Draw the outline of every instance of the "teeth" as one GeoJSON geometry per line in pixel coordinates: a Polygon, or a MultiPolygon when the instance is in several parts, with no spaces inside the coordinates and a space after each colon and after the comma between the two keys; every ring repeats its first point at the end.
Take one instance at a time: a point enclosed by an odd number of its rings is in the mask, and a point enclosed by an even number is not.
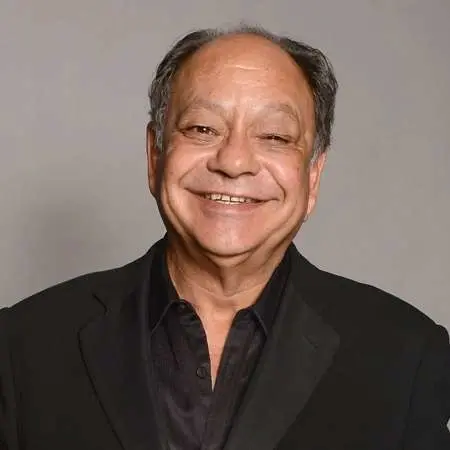
{"type": "Polygon", "coordinates": [[[211,194],[204,194],[204,197],[211,200],[221,203],[227,204],[240,203],[249,203],[254,202],[254,200],[250,198],[245,197],[231,196],[224,194],[213,193],[211,194]]]}

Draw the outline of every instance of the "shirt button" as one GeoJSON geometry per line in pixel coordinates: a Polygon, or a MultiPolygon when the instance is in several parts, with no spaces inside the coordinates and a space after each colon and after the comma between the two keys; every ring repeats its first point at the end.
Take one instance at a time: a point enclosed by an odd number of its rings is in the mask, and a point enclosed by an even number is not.
{"type": "Polygon", "coordinates": [[[208,374],[208,369],[203,365],[202,365],[197,368],[196,373],[197,376],[202,379],[206,378],[208,374]]]}

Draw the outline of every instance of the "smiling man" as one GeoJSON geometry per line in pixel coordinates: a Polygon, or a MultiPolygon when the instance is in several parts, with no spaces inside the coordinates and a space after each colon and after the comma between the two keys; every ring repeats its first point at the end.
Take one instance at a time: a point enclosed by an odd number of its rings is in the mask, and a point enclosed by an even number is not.
{"type": "Polygon", "coordinates": [[[177,42],[160,64],[150,90],[151,115],[147,143],[149,185],[168,232],[144,257],[120,269],[87,275],[54,287],[0,313],[0,449],[123,449],[329,450],[450,449],[450,436],[446,426],[450,413],[450,351],[447,332],[408,304],[384,292],[319,270],[300,255],[291,242],[314,208],[330,139],[337,85],[330,63],[319,50],[260,29],[242,27],[231,31],[199,30],[177,42]]]}

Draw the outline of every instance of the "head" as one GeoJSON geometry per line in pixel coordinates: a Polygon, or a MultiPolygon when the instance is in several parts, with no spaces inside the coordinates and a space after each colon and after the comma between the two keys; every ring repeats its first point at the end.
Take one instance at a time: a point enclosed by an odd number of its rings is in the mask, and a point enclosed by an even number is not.
{"type": "Polygon", "coordinates": [[[285,250],[315,205],[320,178],[330,142],[337,85],[330,63],[320,51],[285,37],[276,36],[258,28],[241,27],[230,31],[202,30],[190,34],[176,43],[160,64],[150,90],[151,120],[148,129],[149,185],[158,203],[170,237],[180,244],[215,258],[247,257],[257,253],[264,258],[285,250]]]}

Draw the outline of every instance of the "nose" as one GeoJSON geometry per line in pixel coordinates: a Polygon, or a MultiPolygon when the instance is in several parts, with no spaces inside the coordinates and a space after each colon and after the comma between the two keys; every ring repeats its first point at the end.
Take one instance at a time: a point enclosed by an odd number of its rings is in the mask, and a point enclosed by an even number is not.
{"type": "Polygon", "coordinates": [[[236,178],[243,175],[256,175],[260,169],[260,165],[251,144],[245,136],[241,136],[234,134],[224,141],[214,154],[208,159],[207,166],[210,171],[218,172],[229,178],[236,178]]]}

